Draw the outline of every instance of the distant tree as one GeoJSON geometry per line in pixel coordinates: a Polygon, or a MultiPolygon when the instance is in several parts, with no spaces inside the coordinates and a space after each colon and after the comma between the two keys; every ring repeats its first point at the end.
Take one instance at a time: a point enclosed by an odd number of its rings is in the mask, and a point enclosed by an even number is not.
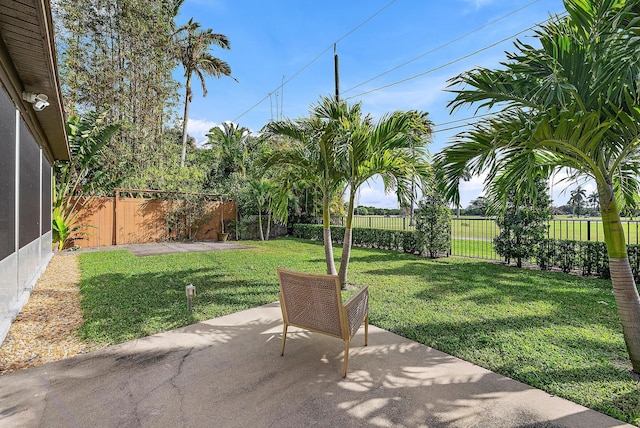
{"type": "Polygon", "coordinates": [[[488,202],[486,198],[481,196],[470,202],[465,211],[465,215],[478,216],[486,216],[489,206],[488,202]]]}
{"type": "Polygon", "coordinates": [[[586,190],[579,186],[570,192],[569,204],[572,208],[572,214],[577,214],[578,216],[581,214],[583,205],[586,198],[586,190]]]}
{"type": "Polygon", "coordinates": [[[225,49],[230,49],[230,44],[228,39],[225,35],[213,33],[212,29],[202,30],[200,24],[191,18],[185,25],[177,29],[174,35],[175,55],[183,66],[185,79],[185,99],[182,125],[183,129],[182,140],[181,167],[185,165],[187,138],[187,128],[189,109],[189,105],[193,97],[191,86],[191,80],[194,73],[199,78],[203,92],[203,96],[207,95],[205,76],[213,76],[219,78],[223,76],[231,76],[231,69],[228,63],[211,55],[209,51],[215,45],[225,49]]]}
{"type": "Polygon", "coordinates": [[[418,244],[422,254],[428,255],[432,258],[437,258],[438,256],[447,255],[451,247],[451,225],[452,213],[445,200],[434,190],[428,190],[419,203],[416,215],[416,231],[418,239],[418,244]]]}
{"type": "Polygon", "coordinates": [[[599,206],[599,199],[598,192],[595,190],[588,195],[587,200],[591,207],[594,211],[597,211],[599,206]]]}
{"type": "Polygon", "coordinates": [[[368,211],[367,207],[363,206],[359,206],[355,208],[354,213],[356,215],[360,215],[364,216],[369,215],[369,211],[368,211]]]}
{"type": "Polygon", "coordinates": [[[550,210],[551,202],[547,189],[545,180],[538,177],[535,181],[536,190],[535,194],[528,193],[519,195],[514,188],[510,191],[506,202],[496,220],[500,232],[493,240],[495,251],[509,263],[514,258],[518,267],[522,267],[522,261],[534,255],[538,244],[545,238],[548,226],[548,221],[551,217],[550,210]]]}

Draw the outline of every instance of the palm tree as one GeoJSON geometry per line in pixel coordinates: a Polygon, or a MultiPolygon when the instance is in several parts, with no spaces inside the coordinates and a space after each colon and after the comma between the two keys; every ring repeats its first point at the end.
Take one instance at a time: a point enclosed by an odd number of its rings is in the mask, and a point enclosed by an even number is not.
{"type": "Polygon", "coordinates": [[[579,216],[583,204],[586,197],[586,190],[579,186],[570,192],[570,196],[569,203],[572,208],[572,214],[576,214],[576,207],[578,211],[578,216],[579,216]]]}
{"type": "Polygon", "coordinates": [[[187,129],[189,105],[193,97],[191,86],[191,80],[194,73],[200,80],[204,96],[208,95],[204,77],[211,76],[219,78],[224,75],[231,77],[231,69],[228,63],[211,55],[209,51],[213,45],[226,49],[230,49],[230,44],[228,39],[225,35],[213,33],[211,29],[202,30],[200,25],[191,18],[188,23],[178,29],[174,34],[174,42],[176,49],[175,58],[180,61],[184,68],[186,81],[185,86],[185,102],[183,120],[181,163],[181,168],[185,165],[187,138],[187,129]]]}
{"type": "Polygon", "coordinates": [[[264,129],[265,136],[283,136],[292,139],[290,146],[283,145],[280,149],[268,155],[265,165],[269,168],[275,165],[288,165],[298,179],[313,182],[317,185],[322,194],[322,204],[323,236],[327,269],[327,274],[336,275],[330,227],[330,203],[332,199],[339,191],[343,189],[344,177],[341,173],[338,165],[337,128],[339,118],[343,117],[345,104],[335,104],[325,97],[316,106],[312,106],[311,117],[292,120],[288,119],[267,124],[264,129]]]}
{"type": "Polygon", "coordinates": [[[211,146],[211,149],[217,152],[217,158],[220,159],[220,168],[223,175],[227,176],[237,171],[243,179],[247,177],[247,166],[249,162],[250,152],[250,142],[251,134],[249,129],[230,122],[223,122],[221,125],[211,128],[207,135],[208,139],[206,145],[211,146]]]}
{"type": "Polygon", "coordinates": [[[599,199],[598,194],[599,193],[595,190],[591,192],[587,198],[587,201],[595,211],[598,207],[599,199]]]}
{"type": "Polygon", "coordinates": [[[556,17],[535,32],[541,48],[516,41],[517,52],[508,54],[500,70],[477,68],[453,78],[452,84],[463,88],[454,90],[456,96],[449,106],[454,110],[473,104],[483,107],[499,107],[494,115],[483,118],[457,137],[457,141],[437,155],[437,168],[446,196],[455,202],[459,201],[459,181],[467,166],[474,175],[486,170],[488,190],[504,197],[510,189],[535,195],[533,183],[536,176],[548,177],[552,172],[566,167],[577,175],[588,177],[596,181],[615,298],[627,348],[634,371],[640,374],[640,300],[629,262],[624,234],[620,221],[620,213],[625,206],[635,206],[639,185],[637,177],[640,172],[640,94],[636,79],[640,72],[640,51],[636,48],[640,3],[621,0],[563,0],[569,14],[566,18],[556,17]]]}
{"type": "Polygon", "coordinates": [[[355,196],[362,185],[378,174],[382,179],[386,192],[395,191],[403,205],[415,198],[415,184],[417,179],[422,184],[429,174],[430,170],[426,160],[425,148],[431,134],[431,123],[424,114],[415,112],[398,112],[383,117],[375,124],[370,116],[363,117],[360,103],[350,106],[345,103],[343,108],[347,114],[340,124],[339,134],[341,162],[349,193],[342,254],[339,272],[341,286],[346,286],[352,241],[352,224],[355,207],[355,196]]]}

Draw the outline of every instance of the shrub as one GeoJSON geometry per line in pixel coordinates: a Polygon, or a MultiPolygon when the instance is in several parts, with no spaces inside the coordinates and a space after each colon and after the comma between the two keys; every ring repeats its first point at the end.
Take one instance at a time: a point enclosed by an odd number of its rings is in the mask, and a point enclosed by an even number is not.
{"type": "Polygon", "coordinates": [[[448,255],[451,247],[451,211],[441,196],[434,192],[430,192],[420,201],[416,216],[416,227],[417,241],[421,255],[428,255],[432,258],[448,255]]]}

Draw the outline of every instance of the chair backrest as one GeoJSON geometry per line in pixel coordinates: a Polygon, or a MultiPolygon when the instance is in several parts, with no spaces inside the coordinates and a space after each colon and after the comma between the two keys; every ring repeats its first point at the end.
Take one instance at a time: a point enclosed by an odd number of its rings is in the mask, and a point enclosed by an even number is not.
{"type": "Polygon", "coordinates": [[[348,333],[348,327],[342,319],[345,316],[343,312],[339,278],[335,275],[316,275],[278,269],[278,273],[281,290],[281,301],[284,315],[288,324],[324,333],[343,339],[348,333]]]}

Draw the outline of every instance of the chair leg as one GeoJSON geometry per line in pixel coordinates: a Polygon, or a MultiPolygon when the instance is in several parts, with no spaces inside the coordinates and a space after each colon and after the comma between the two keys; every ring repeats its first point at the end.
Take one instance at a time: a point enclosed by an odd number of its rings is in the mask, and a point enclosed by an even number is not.
{"type": "Polygon", "coordinates": [[[286,323],[284,324],[282,341],[281,352],[281,356],[285,355],[284,354],[286,338],[287,330],[287,325],[286,323]]]}
{"type": "Polygon", "coordinates": [[[365,346],[369,345],[368,344],[368,326],[369,322],[368,317],[368,313],[365,317],[364,323],[365,331],[365,346]]]}
{"type": "Polygon", "coordinates": [[[348,363],[349,351],[350,342],[349,340],[345,340],[344,356],[343,369],[343,378],[346,378],[347,372],[348,363]]]}

